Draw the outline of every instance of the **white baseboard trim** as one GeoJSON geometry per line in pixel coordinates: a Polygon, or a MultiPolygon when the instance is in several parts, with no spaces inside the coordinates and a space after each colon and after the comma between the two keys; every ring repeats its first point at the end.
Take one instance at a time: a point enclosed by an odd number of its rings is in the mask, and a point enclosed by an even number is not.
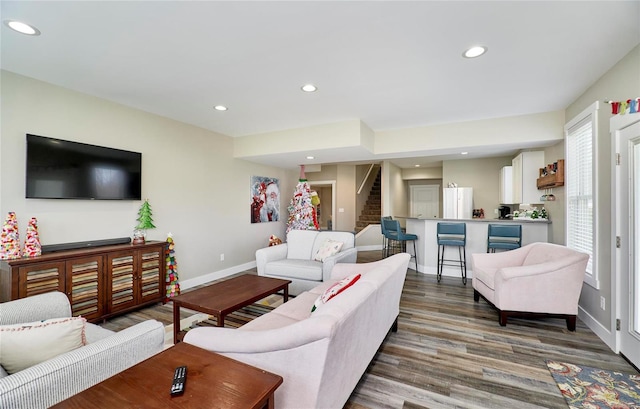
{"type": "Polygon", "coordinates": [[[185,290],[196,286],[206,284],[212,281],[224,278],[247,270],[256,267],[256,261],[251,262],[247,263],[222,270],[206,274],[205,275],[182,281],[180,281],[180,288],[185,290]]]}
{"type": "Polygon", "coordinates": [[[591,315],[579,305],[578,312],[578,317],[600,338],[613,352],[618,353],[616,350],[616,345],[615,334],[605,327],[591,315]]]}

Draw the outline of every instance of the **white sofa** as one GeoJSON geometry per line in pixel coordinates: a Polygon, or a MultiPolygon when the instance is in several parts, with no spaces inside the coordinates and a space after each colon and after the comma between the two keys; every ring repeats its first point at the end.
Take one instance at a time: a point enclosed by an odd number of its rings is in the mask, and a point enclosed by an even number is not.
{"type": "MultiPolygon", "coordinates": [[[[162,351],[164,342],[164,325],[156,320],[148,320],[116,333],[92,324],[87,323],[85,327],[86,345],[48,360],[9,375],[0,366],[0,408],[29,409],[47,408],[84,390],[162,351]]],[[[55,318],[71,317],[71,309],[67,296],[60,292],[52,292],[0,304],[0,325],[8,325],[33,322],[55,318]]]]}
{"type": "Polygon", "coordinates": [[[292,282],[289,287],[289,294],[296,295],[313,288],[330,277],[333,266],[337,263],[355,263],[357,258],[357,250],[355,246],[355,236],[352,232],[332,231],[298,230],[293,230],[288,233],[286,243],[256,250],[256,261],[258,275],[291,280],[292,282]],[[316,254],[326,239],[343,242],[342,249],[336,254],[326,258],[323,262],[314,260],[316,254]]]}
{"type": "Polygon", "coordinates": [[[275,392],[275,408],[305,409],[310,408],[342,408],[391,328],[396,331],[400,300],[410,257],[406,252],[376,262],[359,264],[341,263],[334,266],[329,280],[281,305],[273,311],[259,317],[237,329],[213,327],[199,327],[187,332],[184,341],[283,376],[284,382],[275,392]],[[361,278],[350,287],[311,313],[311,309],[318,296],[338,280],[360,272],[361,278]]]}

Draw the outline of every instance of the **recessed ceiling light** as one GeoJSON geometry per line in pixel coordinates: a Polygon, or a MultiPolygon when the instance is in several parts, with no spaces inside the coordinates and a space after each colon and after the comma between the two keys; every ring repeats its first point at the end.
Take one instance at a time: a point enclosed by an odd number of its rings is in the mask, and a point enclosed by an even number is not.
{"type": "Polygon", "coordinates": [[[421,166],[418,164],[417,164],[413,166],[416,167],[416,168],[421,166]]]}
{"type": "Polygon", "coordinates": [[[26,35],[37,36],[41,34],[39,30],[32,26],[22,22],[11,20],[4,20],[4,24],[13,30],[26,35]]]}
{"type": "Polygon", "coordinates": [[[468,58],[475,58],[480,56],[487,52],[488,48],[485,46],[475,46],[470,48],[463,53],[463,57],[468,58]]]}
{"type": "Polygon", "coordinates": [[[460,153],[463,155],[467,155],[469,153],[465,151],[460,153]]]}
{"type": "Polygon", "coordinates": [[[218,105],[214,107],[215,110],[220,111],[225,111],[229,109],[225,106],[221,105],[218,105]]]}
{"type": "Polygon", "coordinates": [[[305,92],[314,92],[318,89],[317,88],[315,85],[311,84],[306,84],[301,87],[301,89],[305,92]]]}
{"type": "Polygon", "coordinates": [[[315,157],[313,156],[306,156],[306,159],[311,160],[315,159],[315,157]]]}

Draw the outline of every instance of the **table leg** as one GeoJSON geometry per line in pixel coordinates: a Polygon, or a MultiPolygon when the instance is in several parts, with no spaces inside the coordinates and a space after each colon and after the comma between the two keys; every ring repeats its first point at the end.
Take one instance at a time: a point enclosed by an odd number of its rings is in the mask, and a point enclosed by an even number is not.
{"type": "Polygon", "coordinates": [[[221,314],[220,313],[217,317],[217,326],[220,327],[224,327],[224,316],[221,314]]]}
{"type": "Polygon", "coordinates": [[[271,394],[268,399],[265,407],[269,409],[275,409],[274,396],[274,394],[271,394]]]}
{"type": "Polygon", "coordinates": [[[179,304],[175,301],[173,301],[173,314],[174,338],[174,344],[178,344],[178,336],[180,329],[180,308],[179,304]]]}
{"type": "Polygon", "coordinates": [[[283,302],[287,302],[288,300],[288,286],[289,285],[285,286],[284,291],[283,298],[283,302]]]}

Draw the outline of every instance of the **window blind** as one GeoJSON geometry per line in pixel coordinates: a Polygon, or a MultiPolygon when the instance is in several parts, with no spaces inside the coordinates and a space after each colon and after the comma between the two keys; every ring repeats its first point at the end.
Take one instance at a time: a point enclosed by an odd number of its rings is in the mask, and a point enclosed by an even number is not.
{"type": "Polygon", "coordinates": [[[565,171],[566,183],[565,187],[567,214],[567,247],[589,254],[590,256],[586,272],[593,276],[594,242],[594,227],[593,162],[593,150],[594,132],[591,114],[567,130],[566,138],[567,147],[566,152],[566,167],[565,171]]]}

